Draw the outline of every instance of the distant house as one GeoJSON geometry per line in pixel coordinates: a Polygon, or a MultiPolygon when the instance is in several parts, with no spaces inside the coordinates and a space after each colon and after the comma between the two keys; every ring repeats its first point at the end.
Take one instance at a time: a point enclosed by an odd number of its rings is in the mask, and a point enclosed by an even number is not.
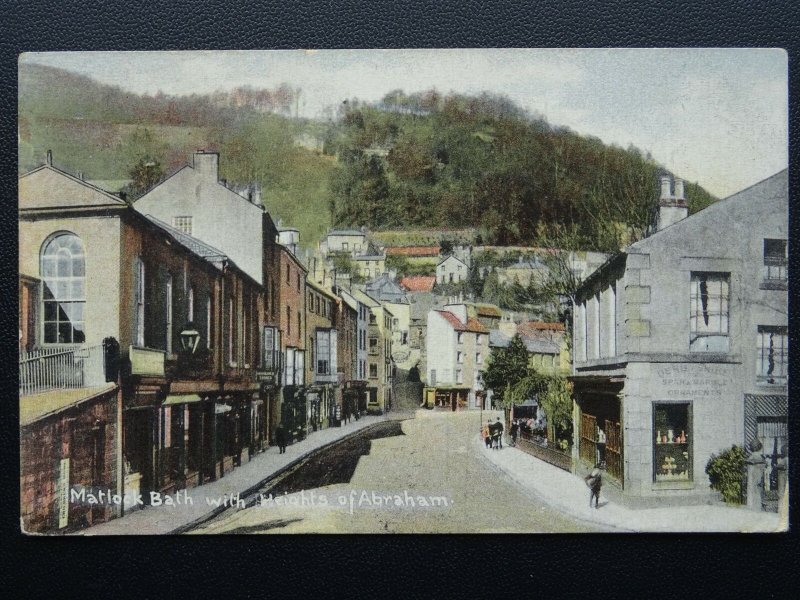
{"type": "Polygon", "coordinates": [[[436,276],[409,276],[401,278],[399,285],[408,292],[432,292],[436,283],[436,276]]]}
{"type": "Polygon", "coordinates": [[[368,295],[381,302],[397,302],[408,303],[405,290],[392,278],[385,273],[370,280],[365,283],[365,290],[368,295]]]}
{"type": "Polygon", "coordinates": [[[449,256],[441,261],[436,268],[436,280],[438,284],[457,283],[467,280],[468,268],[466,264],[454,256],[449,256]]]}
{"type": "Polygon", "coordinates": [[[489,330],[473,317],[468,317],[467,306],[462,303],[446,305],[442,310],[431,310],[427,317],[427,335],[426,339],[427,351],[425,403],[430,409],[435,406],[447,408],[454,411],[460,408],[481,408],[484,395],[481,373],[489,352],[489,330]]]}
{"type": "Polygon", "coordinates": [[[368,243],[366,230],[356,229],[335,229],[328,231],[326,236],[320,243],[320,250],[323,255],[330,253],[339,252],[348,253],[354,256],[366,253],[368,249],[368,243]]]}
{"type": "Polygon", "coordinates": [[[490,346],[501,348],[507,347],[514,335],[519,334],[529,354],[529,365],[541,374],[569,376],[571,367],[568,341],[564,324],[556,322],[528,321],[517,323],[506,317],[497,329],[490,332],[490,346]]]}

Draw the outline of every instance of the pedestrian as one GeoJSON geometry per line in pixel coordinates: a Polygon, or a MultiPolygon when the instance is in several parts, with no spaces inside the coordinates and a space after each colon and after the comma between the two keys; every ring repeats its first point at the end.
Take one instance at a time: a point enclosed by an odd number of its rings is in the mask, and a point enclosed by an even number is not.
{"type": "Polygon", "coordinates": [[[597,462],[600,467],[605,467],[605,452],[607,439],[605,433],[603,429],[598,427],[597,440],[597,462]]]}
{"type": "Polygon", "coordinates": [[[510,432],[511,432],[511,446],[515,446],[519,431],[519,424],[517,420],[513,420],[512,424],[510,432]]]}
{"type": "Polygon", "coordinates": [[[498,440],[499,448],[502,449],[502,439],[504,430],[504,426],[500,418],[498,416],[497,420],[496,427],[498,434],[498,440]]]}
{"type": "Polygon", "coordinates": [[[487,449],[491,449],[492,445],[491,432],[490,427],[491,421],[487,421],[486,425],[483,426],[482,431],[482,435],[484,439],[485,445],[487,449]]]}
{"type": "Polygon", "coordinates": [[[286,437],[286,433],[282,424],[280,423],[276,429],[275,436],[279,449],[279,453],[281,454],[285,453],[287,444],[286,437]]]}
{"type": "Polygon", "coordinates": [[[591,508],[593,498],[595,501],[595,509],[599,508],[599,496],[602,484],[601,470],[596,467],[584,479],[590,490],[590,508],[591,508]]]}

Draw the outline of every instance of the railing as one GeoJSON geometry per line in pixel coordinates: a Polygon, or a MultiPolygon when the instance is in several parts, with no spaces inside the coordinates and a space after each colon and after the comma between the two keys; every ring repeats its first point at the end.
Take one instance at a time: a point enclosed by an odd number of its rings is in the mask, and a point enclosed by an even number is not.
{"type": "Polygon", "coordinates": [[[30,395],[54,389],[79,388],[99,386],[105,384],[104,360],[103,345],[84,347],[65,347],[38,349],[31,352],[24,352],[19,354],[19,396],[30,395]]]}
{"type": "Polygon", "coordinates": [[[572,458],[570,449],[563,450],[549,443],[545,436],[526,432],[521,432],[517,444],[518,448],[554,466],[566,471],[571,471],[572,458]]]}

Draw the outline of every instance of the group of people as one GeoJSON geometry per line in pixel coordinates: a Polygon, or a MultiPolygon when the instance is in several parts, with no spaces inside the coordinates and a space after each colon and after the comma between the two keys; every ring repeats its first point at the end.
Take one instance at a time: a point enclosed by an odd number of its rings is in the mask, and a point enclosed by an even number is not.
{"type": "Polygon", "coordinates": [[[482,437],[484,438],[485,444],[487,449],[502,449],[502,437],[504,429],[504,426],[499,416],[494,424],[490,419],[482,429],[482,437]]]}

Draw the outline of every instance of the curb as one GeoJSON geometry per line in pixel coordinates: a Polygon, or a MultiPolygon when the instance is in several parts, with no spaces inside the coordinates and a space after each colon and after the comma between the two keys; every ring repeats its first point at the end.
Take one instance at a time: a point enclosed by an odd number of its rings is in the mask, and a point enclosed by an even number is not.
{"type": "MultiPolygon", "coordinates": [[[[386,418],[356,430],[305,453],[296,458],[240,493],[245,499],[246,505],[248,497],[256,494],[260,488],[283,475],[315,454],[349,439],[386,421],[386,418]]],[[[208,513],[161,535],[181,535],[213,519],[231,508],[223,505],[211,509],[208,513]]]]}

